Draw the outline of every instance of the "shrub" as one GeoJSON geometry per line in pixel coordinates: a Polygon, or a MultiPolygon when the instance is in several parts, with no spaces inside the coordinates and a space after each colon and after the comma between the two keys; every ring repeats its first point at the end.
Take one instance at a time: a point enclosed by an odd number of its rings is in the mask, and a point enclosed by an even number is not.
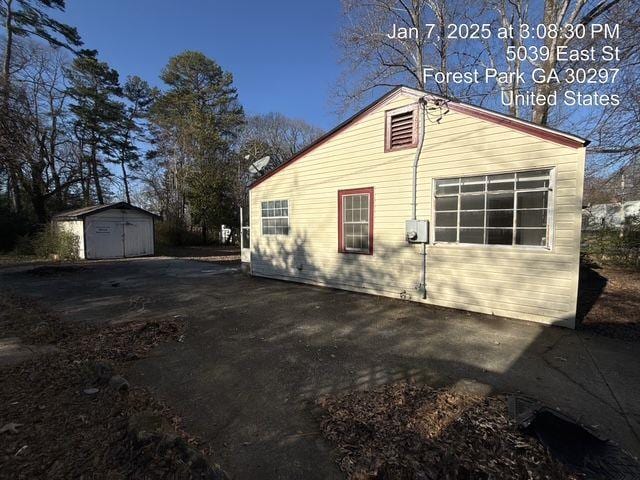
{"type": "Polygon", "coordinates": [[[192,231],[177,223],[168,221],[161,222],[156,222],[155,227],[156,241],[159,246],[189,246],[202,244],[202,238],[200,233],[192,231]]]}
{"type": "Polygon", "coordinates": [[[28,216],[18,214],[12,211],[4,198],[0,198],[0,232],[3,232],[0,236],[0,252],[7,252],[17,248],[19,243],[24,243],[24,240],[33,229],[33,225],[28,216]]]}
{"type": "Polygon", "coordinates": [[[58,255],[60,259],[67,260],[74,260],[78,258],[79,240],[76,234],[58,228],[54,225],[47,225],[42,231],[36,234],[32,241],[33,251],[37,257],[47,258],[53,255],[58,255]]]}
{"type": "Polygon", "coordinates": [[[618,228],[607,225],[594,229],[583,232],[582,245],[582,254],[601,263],[618,265],[635,268],[640,268],[640,218],[636,216],[634,217],[627,217],[622,228],[618,228]]]}

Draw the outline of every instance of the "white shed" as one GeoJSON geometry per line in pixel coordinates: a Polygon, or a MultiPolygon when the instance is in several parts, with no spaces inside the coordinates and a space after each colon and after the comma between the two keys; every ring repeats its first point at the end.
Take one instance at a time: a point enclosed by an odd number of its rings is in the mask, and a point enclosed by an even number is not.
{"type": "Polygon", "coordinates": [[[154,255],[154,222],[158,216],[150,212],[125,202],[120,202],[114,204],[93,206],[60,213],[54,216],[53,220],[60,229],[76,234],[79,240],[78,258],[95,259],[120,258],[154,255]]]}

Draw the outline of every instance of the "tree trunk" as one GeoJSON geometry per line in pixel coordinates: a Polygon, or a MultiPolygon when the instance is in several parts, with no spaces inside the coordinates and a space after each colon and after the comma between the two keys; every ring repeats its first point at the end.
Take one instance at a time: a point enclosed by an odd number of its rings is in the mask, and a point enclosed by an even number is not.
{"type": "MultiPolygon", "coordinates": [[[[13,35],[12,25],[13,15],[11,7],[13,0],[7,0],[6,7],[6,18],[5,22],[6,38],[2,76],[2,83],[0,87],[2,87],[3,95],[2,103],[3,107],[3,114],[9,116],[10,90],[10,69],[12,53],[13,35]]],[[[20,212],[22,209],[21,194],[17,176],[15,172],[9,170],[12,170],[12,152],[10,150],[5,150],[6,160],[8,167],[8,192],[11,191],[11,204],[15,212],[20,212]]]]}
{"type": "Polygon", "coordinates": [[[54,107],[53,100],[50,93],[49,101],[51,120],[51,129],[49,137],[49,165],[52,177],[54,182],[55,194],[57,205],[60,208],[63,204],[62,191],[60,177],[56,165],[57,136],[58,132],[57,125],[57,112],[54,107]]]}
{"type": "Polygon", "coordinates": [[[13,0],[7,0],[6,9],[6,15],[5,28],[7,37],[6,39],[4,61],[3,67],[4,99],[3,97],[4,104],[8,111],[10,88],[10,68],[12,52],[13,33],[12,28],[12,12],[11,8],[13,0]]]}
{"type": "Polygon", "coordinates": [[[20,187],[16,173],[12,170],[9,174],[9,180],[11,195],[11,203],[13,207],[14,212],[18,213],[22,211],[22,201],[20,187]]]}
{"type": "Polygon", "coordinates": [[[94,185],[96,190],[96,194],[99,204],[102,205],[104,204],[104,200],[100,183],[99,176],[97,161],[97,146],[94,140],[91,146],[91,150],[90,167],[92,176],[94,181],[94,185]]]}
{"type": "Polygon", "coordinates": [[[121,161],[121,166],[122,170],[123,180],[125,191],[126,202],[131,204],[130,195],[128,181],[125,162],[123,158],[121,161]]]}
{"type": "Polygon", "coordinates": [[[203,244],[206,244],[207,242],[207,228],[206,223],[203,223],[202,226],[201,231],[202,229],[202,236],[203,244]]]}

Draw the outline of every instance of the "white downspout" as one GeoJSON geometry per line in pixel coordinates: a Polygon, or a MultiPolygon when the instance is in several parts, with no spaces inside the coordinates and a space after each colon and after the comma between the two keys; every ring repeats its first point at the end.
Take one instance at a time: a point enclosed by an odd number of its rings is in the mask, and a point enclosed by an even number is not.
{"type": "MultiPolygon", "coordinates": [[[[412,220],[417,220],[417,188],[418,166],[424,142],[425,132],[425,125],[426,121],[424,113],[425,106],[427,101],[427,97],[421,97],[418,102],[419,128],[418,141],[413,166],[412,193],[412,220]]],[[[422,287],[423,292],[422,296],[423,300],[427,298],[426,277],[426,243],[423,243],[422,262],[422,287]]]]}

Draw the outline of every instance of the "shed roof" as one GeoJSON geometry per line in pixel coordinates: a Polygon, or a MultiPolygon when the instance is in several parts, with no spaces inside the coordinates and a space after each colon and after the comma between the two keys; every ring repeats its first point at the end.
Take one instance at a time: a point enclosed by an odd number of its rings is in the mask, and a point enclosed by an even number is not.
{"type": "Polygon", "coordinates": [[[126,202],[116,202],[118,203],[90,206],[61,212],[53,216],[54,220],[70,220],[81,219],[87,216],[111,209],[128,209],[137,211],[141,213],[149,215],[156,218],[161,218],[160,216],[139,207],[137,207],[126,202]]]}
{"type": "Polygon", "coordinates": [[[508,115],[491,110],[448,98],[432,93],[404,86],[397,86],[359,111],[355,114],[295,154],[282,164],[258,178],[249,185],[250,189],[255,187],[334,136],[353,123],[368,114],[380,104],[398,92],[402,92],[417,97],[425,97],[444,101],[449,109],[495,123],[556,143],[574,148],[586,147],[590,143],[587,139],[545,126],[540,125],[508,115]]]}

